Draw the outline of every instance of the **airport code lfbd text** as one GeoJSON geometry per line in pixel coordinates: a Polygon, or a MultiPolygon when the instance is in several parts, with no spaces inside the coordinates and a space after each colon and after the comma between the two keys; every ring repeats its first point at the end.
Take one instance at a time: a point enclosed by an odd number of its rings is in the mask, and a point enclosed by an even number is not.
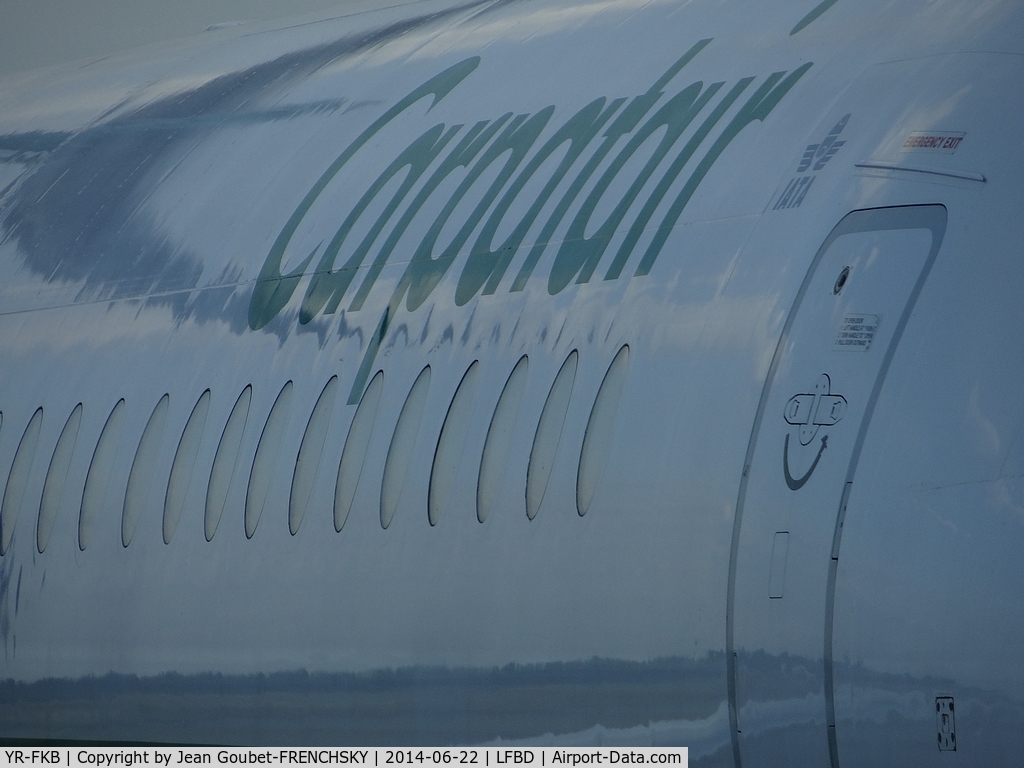
{"type": "Polygon", "coordinates": [[[443,765],[520,766],[534,768],[593,765],[652,764],[687,767],[689,751],[685,748],[656,748],[646,747],[627,749],[595,748],[485,748],[465,749],[387,748],[353,749],[322,748],[318,749],[283,748],[112,748],[90,747],[85,748],[33,749],[3,749],[0,767],[38,765],[91,766],[98,768],[130,768],[141,765],[158,766],[209,764],[232,765],[370,765],[377,766],[400,765],[443,765]]]}

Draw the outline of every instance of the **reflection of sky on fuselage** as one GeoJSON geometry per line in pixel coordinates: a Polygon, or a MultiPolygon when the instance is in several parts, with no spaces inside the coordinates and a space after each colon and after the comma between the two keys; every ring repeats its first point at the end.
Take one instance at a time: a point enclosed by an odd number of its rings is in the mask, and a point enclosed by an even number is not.
{"type": "Polygon", "coordinates": [[[47,281],[76,287],[75,301],[185,290],[198,286],[203,271],[215,284],[236,275],[229,265],[204,264],[166,228],[167,211],[148,216],[147,200],[163,178],[217,129],[206,117],[222,113],[227,119],[270,88],[285,86],[338,56],[385,41],[431,19],[421,18],[384,28],[368,36],[338,40],[282,56],[255,67],[221,75],[184,94],[166,97],[75,135],[50,154],[6,199],[2,219],[29,268],[47,281]],[[98,199],[109,213],[101,222],[93,215],[98,199]]]}
{"type": "MultiPolygon", "coordinates": [[[[217,76],[213,70],[160,76],[150,85],[126,92],[114,118],[98,128],[120,134],[108,137],[92,131],[84,147],[135,137],[135,147],[123,157],[120,172],[132,175],[131,194],[118,192],[137,240],[149,239],[157,250],[166,249],[165,260],[175,268],[148,275],[138,274],[137,282],[156,281],[149,289],[185,288],[253,277],[245,267],[258,261],[281,218],[273,213],[296,197],[293,190],[286,194],[245,183],[246,169],[266,171],[266,163],[252,164],[254,153],[266,156],[268,146],[280,150],[288,157],[271,158],[284,184],[300,184],[302,176],[311,179],[334,158],[305,156],[303,144],[328,144],[312,140],[326,132],[346,131],[353,121],[343,110],[326,109],[307,120],[251,131],[231,130],[242,116],[235,110],[259,100],[257,111],[273,123],[282,98],[294,105],[296,90],[312,104],[323,104],[326,93],[356,103],[367,93],[342,94],[356,68],[370,77],[370,87],[361,76],[357,87],[370,93],[373,81],[385,74],[383,65],[433,55],[485,48],[486,63],[474,78],[481,81],[515,63],[522,47],[502,37],[511,29],[522,29],[526,39],[541,31],[547,36],[561,30],[571,38],[574,29],[586,23],[590,32],[606,38],[636,13],[665,15],[665,4],[636,2],[624,7],[601,2],[544,6],[534,3],[461,4],[426,3],[416,23],[389,26],[386,21],[397,9],[367,14],[354,26],[365,31],[351,40],[337,37],[350,24],[337,18],[322,25],[334,31],[334,43],[322,43],[245,70],[222,68],[217,76]],[[224,219],[235,219],[241,209],[252,226],[216,230],[224,219]],[[455,25],[440,34],[434,22],[439,12],[455,25]],[[197,176],[204,177],[203,194],[189,198],[197,176]],[[307,132],[308,140],[295,142],[295,130],[307,132]],[[200,198],[209,211],[196,211],[200,198]],[[158,136],[164,128],[179,135],[158,136]],[[217,164],[217,179],[207,172],[217,164]],[[189,262],[194,255],[202,266],[189,262]]],[[[556,98],[556,88],[534,76],[537,67],[560,71],[561,58],[549,56],[532,58],[525,76],[503,81],[506,87],[481,90],[469,81],[455,90],[442,105],[425,116],[418,107],[380,135],[399,150],[420,125],[437,117],[450,126],[460,121],[495,119],[503,109],[536,111],[552,100],[557,112],[549,130],[596,93],[575,87],[566,98],[556,98]],[[541,85],[536,93],[519,82],[541,85]]],[[[84,276],[62,265],[53,270],[56,239],[49,245],[36,243],[29,262],[40,263],[48,281],[84,276]],[[40,259],[41,246],[53,252],[40,259]]],[[[729,79],[740,74],[720,65],[713,46],[696,63],[692,77],[720,76],[729,79]]],[[[301,25],[272,34],[246,33],[251,47],[257,38],[276,49],[308,27],[301,25]]],[[[103,98],[74,107],[80,118],[98,114],[110,106],[113,91],[101,89],[103,98]]],[[[349,169],[374,176],[379,168],[357,156],[349,169]]],[[[115,286],[104,286],[102,293],[111,296],[131,295],[126,280],[115,286]]],[[[56,206],[75,183],[53,181],[56,206]]],[[[337,217],[311,216],[322,223],[328,239],[337,217]]],[[[551,243],[556,246],[574,212],[570,209],[551,243]]],[[[308,252],[307,237],[300,237],[302,254],[286,254],[286,264],[308,252]]],[[[635,87],[618,94],[612,84],[605,97],[636,96],[635,87]]],[[[689,81],[686,72],[667,88],[668,95],[689,81]]],[[[85,279],[95,289],[101,276],[93,266],[85,279]]],[[[405,239],[411,249],[420,226],[411,226],[405,239]]],[[[116,242],[97,242],[95,250],[119,250],[116,242]]],[[[400,86],[383,99],[394,102],[405,89],[400,86]]],[[[579,65],[562,73],[571,80],[579,77],[579,65]]],[[[427,78],[437,67],[423,66],[421,78],[427,78]]],[[[676,18],[692,26],[694,20],[681,13],[676,18]]],[[[428,220],[430,204],[420,212],[419,219],[428,220]]],[[[604,197],[609,201],[619,198],[613,190],[604,197]]],[[[584,188],[576,203],[585,198],[588,188],[584,188]]],[[[343,209],[351,200],[338,198],[343,209]]],[[[253,55],[253,48],[238,63],[253,55]]],[[[749,25],[737,23],[741,32],[749,25]]],[[[95,157],[112,151],[110,146],[95,157]]],[[[17,214],[8,224],[19,222],[17,214]]]]}
{"type": "Polygon", "coordinates": [[[69,4],[58,0],[6,0],[3,10],[4,22],[0,27],[0,75],[92,57],[98,57],[156,42],[195,35],[214,25],[239,21],[256,22],[327,10],[337,13],[366,5],[352,0],[199,0],[175,0],[159,3],[139,3],[132,0],[89,0],[69,4]]]}

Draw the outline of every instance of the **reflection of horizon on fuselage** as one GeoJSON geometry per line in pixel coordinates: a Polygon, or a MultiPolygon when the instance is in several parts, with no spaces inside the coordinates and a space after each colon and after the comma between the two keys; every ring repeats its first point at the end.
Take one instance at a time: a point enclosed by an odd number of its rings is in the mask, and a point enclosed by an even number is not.
{"type": "MultiPolygon", "coordinates": [[[[77,737],[118,741],[145,731],[150,719],[164,708],[175,715],[176,730],[161,731],[161,739],[202,743],[212,713],[236,724],[236,739],[252,745],[353,745],[369,731],[390,745],[430,746],[456,743],[486,746],[650,746],[686,744],[693,765],[716,764],[729,752],[727,703],[700,696],[699,689],[720,687],[725,674],[723,654],[713,652],[700,659],[673,657],[645,663],[608,659],[484,668],[411,667],[354,673],[281,672],[268,675],[165,674],[151,677],[111,673],[98,677],[43,680],[31,683],[0,682],[0,712],[23,733],[45,733],[42,718],[53,717],[56,700],[64,720],[75,721],[89,713],[77,737]],[[384,702],[410,715],[381,724],[374,713],[384,702]],[[257,706],[265,725],[256,740],[244,722],[257,706]],[[428,694],[434,703],[430,717],[414,712],[413,703],[428,694]],[[491,716],[478,719],[464,717],[465,700],[491,716]],[[608,719],[610,702],[616,702],[615,717],[608,719]]],[[[752,748],[779,749],[773,740],[787,732],[811,741],[821,724],[821,682],[812,671],[821,669],[821,659],[740,651],[743,663],[751,674],[739,709],[745,737],[752,748]],[[809,673],[801,684],[791,672],[802,669],[809,673]]],[[[920,688],[957,691],[957,723],[983,728],[987,706],[995,695],[1004,712],[1022,711],[1024,704],[997,692],[956,687],[956,681],[873,671],[859,664],[836,664],[846,690],[858,690],[860,704],[849,713],[850,719],[895,736],[907,722],[922,730],[934,724],[921,714],[920,688]]]]}
{"type": "MultiPolygon", "coordinates": [[[[383,700],[398,710],[429,693],[435,705],[428,719],[421,713],[377,725],[378,737],[392,745],[479,744],[483,745],[608,744],[650,746],[668,742],[688,744],[692,761],[729,748],[727,702],[716,702],[704,689],[719,690],[725,677],[725,656],[713,651],[700,658],[671,657],[644,662],[597,658],[570,662],[510,664],[502,667],[408,667],[353,673],[282,672],[271,674],[169,674],[142,676],[111,673],[97,677],[47,679],[29,683],[0,680],[0,714],[26,734],[45,727],[34,718],[54,715],[46,706],[61,700],[65,715],[88,711],[102,723],[85,722],[79,736],[115,741],[137,733],[162,706],[175,713],[178,731],[162,731],[162,738],[195,742],[212,710],[239,729],[237,739],[254,744],[347,744],[365,733],[383,700]],[[243,723],[257,705],[267,723],[284,723],[264,731],[255,742],[243,723]],[[490,713],[487,718],[465,718],[463,710],[466,698],[474,702],[472,710],[490,713]],[[615,701],[615,718],[606,717],[615,701]]],[[[740,703],[745,735],[753,737],[787,727],[819,727],[821,700],[820,659],[742,651],[738,652],[750,676],[740,703]],[[793,678],[793,669],[808,671],[806,678],[793,678]]],[[[1007,710],[1022,710],[1024,703],[991,691],[957,688],[954,680],[925,678],[870,670],[859,664],[836,664],[847,685],[872,693],[866,700],[886,705],[878,708],[860,706],[851,717],[884,726],[892,711],[915,723],[922,722],[918,690],[923,686],[958,691],[958,717],[982,716],[981,702],[995,695],[1007,710]]]]}

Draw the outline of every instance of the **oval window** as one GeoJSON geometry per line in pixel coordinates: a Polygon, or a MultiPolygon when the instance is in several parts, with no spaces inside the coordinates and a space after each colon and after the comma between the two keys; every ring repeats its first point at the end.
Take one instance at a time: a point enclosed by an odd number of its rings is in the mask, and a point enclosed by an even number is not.
{"type": "Polygon", "coordinates": [[[289,530],[293,536],[297,533],[305,513],[319,467],[332,416],[338,382],[338,376],[333,376],[325,386],[315,405],[302,438],[294,469],[289,501],[289,530]]]}
{"type": "Polygon", "coordinates": [[[535,518],[545,493],[549,481],[569,404],[577,368],[578,356],[577,351],[573,350],[566,359],[555,378],[544,405],[535,435],[531,451],[527,474],[526,491],[527,516],[531,520],[535,518]]]}
{"type": "Polygon", "coordinates": [[[162,530],[164,543],[169,544],[175,532],[185,503],[207,418],[212,392],[207,388],[202,394],[193,409],[182,433],[173,461],[164,502],[164,509],[162,530]]]}
{"type": "Polygon", "coordinates": [[[292,381],[287,381],[283,387],[270,411],[258,444],[250,474],[245,503],[245,530],[247,538],[252,538],[261,518],[277,465],[277,460],[289,418],[293,387],[292,381]]]}
{"type": "Polygon", "coordinates": [[[247,385],[240,394],[229,416],[219,442],[212,467],[207,491],[204,523],[206,540],[211,541],[219,525],[237,462],[251,400],[252,385],[247,385]]]}
{"type": "Polygon", "coordinates": [[[166,424],[167,412],[169,404],[169,394],[164,394],[158,402],[143,432],[130,472],[123,504],[121,534],[123,547],[127,547],[131,542],[139,517],[147,499],[159,456],[159,450],[166,424]]]}
{"type": "Polygon", "coordinates": [[[37,526],[37,550],[42,554],[47,547],[63,493],[80,426],[82,414],[82,404],[78,403],[73,410],[66,422],[59,437],[45,477],[37,526]]]}
{"type": "Polygon", "coordinates": [[[382,528],[388,528],[394,516],[414,453],[415,445],[423,412],[425,408],[430,379],[430,367],[426,366],[421,372],[414,383],[400,413],[386,458],[381,490],[380,507],[380,520],[382,528]]]}
{"type": "Polygon", "coordinates": [[[334,519],[336,531],[340,532],[348,517],[372,433],[383,384],[383,371],[378,371],[363,394],[349,429],[339,465],[335,491],[334,508],[334,519]]]}
{"type": "Polygon", "coordinates": [[[79,522],[79,547],[82,551],[86,549],[103,504],[116,456],[116,450],[123,420],[125,401],[122,399],[117,402],[105,423],[94,451],[87,475],[83,493],[79,522]]]}
{"type": "Polygon", "coordinates": [[[477,385],[480,364],[475,360],[467,370],[457,388],[445,418],[438,440],[431,472],[428,493],[428,520],[431,526],[436,525],[461,460],[466,437],[468,432],[477,385]]]}
{"type": "Polygon", "coordinates": [[[524,355],[516,363],[501,393],[490,422],[481,457],[477,488],[477,519],[482,523],[486,520],[497,495],[504,473],[514,434],[515,426],[528,376],[529,363],[528,357],[524,355]]]}
{"type": "Polygon", "coordinates": [[[42,408],[38,408],[30,419],[19,443],[8,478],[0,508],[0,555],[6,553],[10,545],[16,521],[19,514],[37,446],[43,413],[42,408]]]}
{"type": "Polygon", "coordinates": [[[613,430],[628,367],[629,347],[624,345],[617,353],[607,371],[598,392],[588,421],[581,451],[577,480],[577,511],[580,516],[584,515],[592,502],[609,454],[613,430]]]}

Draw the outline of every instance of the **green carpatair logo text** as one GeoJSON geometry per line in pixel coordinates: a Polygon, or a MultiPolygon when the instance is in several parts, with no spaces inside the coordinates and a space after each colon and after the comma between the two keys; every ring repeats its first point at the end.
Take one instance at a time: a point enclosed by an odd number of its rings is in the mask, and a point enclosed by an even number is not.
{"type": "MultiPolygon", "coordinates": [[[[461,307],[479,293],[493,295],[532,227],[572,168],[583,163],[549,214],[510,285],[510,292],[522,291],[562,220],[589,182],[603,168],[576,211],[558,248],[548,279],[548,292],[555,296],[569,284],[590,281],[617,231],[626,233],[603,274],[606,281],[618,278],[677,178],[728,111],[757,79],[745,76],[728,89],[724,82],[690,84],[661,104],[666,86],[711,40],[695,43],[645,94],[631,98],[594,99],[542,139],[556,111],[551,105],[534,114],[509,114],[470,125],[434,125],[405,148],[369,186],[341,224],[311,272],[306,272],[323,243],[317,246],[288,274],[281,274],[283,258],[302,220],[342,169],[382,128],[416,103],[431,97],[431,109],[478,68],[480,57],[469,58],[441,72],[397,102],[356,138],[321,175],[283,227],[264,262],[250,302],[248,320],[253,331],[266,326],[291,300],[304,276],[310,275],[299,311],[299,323],[309,323],[316,315],[336,312],[376,243],[380,243],[349,303],[346,311],[359,311],[400,239],[424,204],[456,169],[466,169],[462,180],[420,241],[368,343],[349,396],[349,404],[359,401],[378,351],[403,300],[412,312],[425,302],[482,223],[457,283],[454,300],[461,307]],[[646,163],[603,223],[595,229],[589,225],[600,200],[640,147],[662,128],[663,134],[646,163]],[[493,242],[500,223],[539,169],[564,146],[564,155],[523,216],[501,244],[493,242]],[[437,239],[456,209],[485,172],[500,162],[487,189],[468,198],[477,201],[449,244],[436,254],[437,239]],[[353,228],[394,178],[402,179],[349,257],[339,266],[335,262],[353,228]],[[626,229],[623,222],[652,178],[673,151],[670,161],[626,229]],[[683,142],[684,134],[696,121],[696,127],[683,142]]],[[[811,66],[808,62],[791,72],[773,72],[754,90],[713,140],[669,205],[632,275],[647,276],[680,214],[715,161],[746,125],[764,119],[811,66]]]]}

